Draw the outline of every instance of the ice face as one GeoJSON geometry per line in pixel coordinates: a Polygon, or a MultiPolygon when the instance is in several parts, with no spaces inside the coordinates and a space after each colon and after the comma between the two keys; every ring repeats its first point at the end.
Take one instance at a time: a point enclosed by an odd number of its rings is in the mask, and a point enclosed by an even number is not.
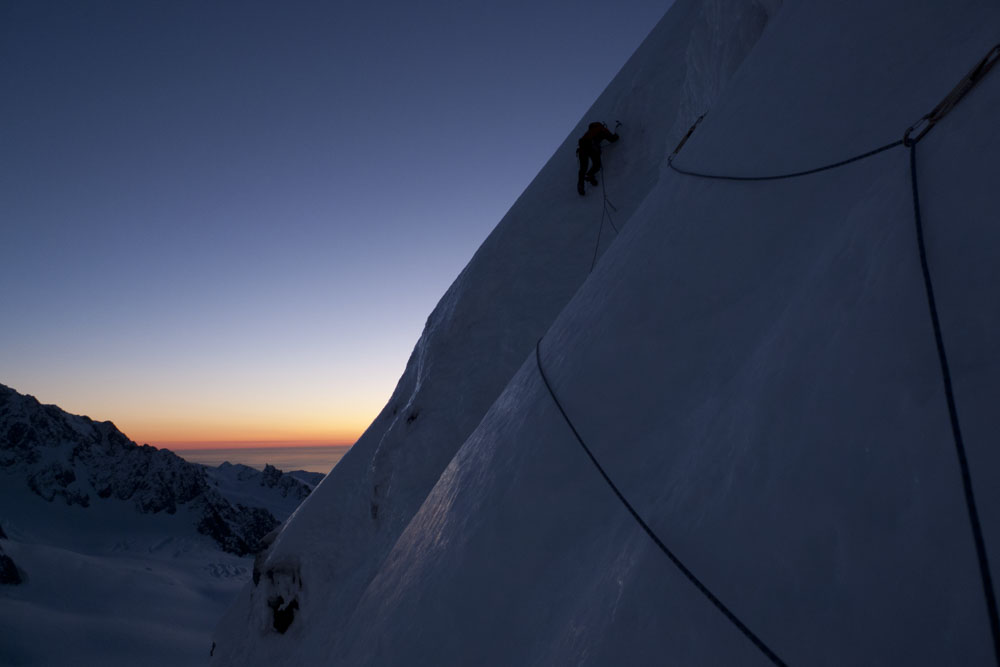
{"type": "MultiPolygon", "coordinates": [[[[838,3],[677,2],[481,248],[436,308],[387,409],[278,536],[269,559],[296,558],[309,597],[285,634],[246,632],[246,620],[267,609],[270,592],[247,594],[219,627],[217,664],[290,664],[323,659],[348,664],[767,664],[767,659],[690,584],[638,528],[582,452],[537,375],[533,347],[541,336],[544,363],[564,408],[623,493],[685,564],[789,664],[988,664],[990,633],[955,455],[914,235],[908,155],[902,146],[831,172],[787,181],[737,184],[690,178],[670,171],[665,159],[698,114],[709,112],[676,161],[697,172],[751,174],[797,171],[846,158],[901,137],[995,41],[1000,7],[984,1],[951,8],[860,0],[838,3]],[[593,118],[621,119],[622,141],[605,150],[603,179],[621,234],[604,234],[596,268],[589,274],[603,201],[574,193],[574,141],[593,118]]],[[[991,120],[1000,101],[1000,86],[981,85],[920,146],[929,260],[935,277],[988,549],[995,544],[1000,485],[993,483],[996,396],[1000,395],[997,298],[998,208],[988,176],[1000,137],[991,120]]]]}

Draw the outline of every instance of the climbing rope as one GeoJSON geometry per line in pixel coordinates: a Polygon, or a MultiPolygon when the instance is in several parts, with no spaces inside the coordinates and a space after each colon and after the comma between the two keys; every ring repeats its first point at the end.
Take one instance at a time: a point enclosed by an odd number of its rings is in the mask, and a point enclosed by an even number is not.
{"type": "Polygon", "coordinates": [[[669,157],[668,161],[672,159],[682,148],[704,118],[706,114],[703,113],[698,117],[685,134],[675,148],[669,157]]]}
{"type": "Polygon", "coordinates": [[[917,144],[941,119],[945,117],[1000,59],[1000,44],[996,44],[959,82],[939,104],[904,133],[904,143],[910,150],[910,170],[915,226],[922,272],[940,366],[953,437],[962,480],[964,496],[971,527],[990,625],[996,662],[1000,666],[1000,617],[985,542],[975,498],[971,472],[960,426],[952,381],[925,247],[917,174],[917,144]]]}
{"type": "Polygon", "coordinates": [[[602,221],[605,213],[606,214],[610,225],[616,234],[620,233],[612,218],[611,213],[612,210],[617,213],[618,209],[614,205],[607,197],[606,188],[606,175],[602,175],[602,190],[604,209],[604,214],[602,214],[602,221]]]}
{"type": "Polygon", "coordinates": [[[600,245],[603,229],[605,216],[602,214],[601,222],[599,227],[599,231],[595,245],[592,261],[591,267],[588,271],[588,274],[592,272],[596,264],[596,262],[600,245]]]}
{"type": "Polygon", "coordinates": [[[1000,665],[1000,620],[984,538],[974,493],[972,478],[959,421],[951,376],[928,263],[922,225],[917,176],[916,142],[925,135],[926,131],[919,134],[910,145],[910,168],[914,215],[919,254],[924,283],[942,376],[944,390],[963,487],[965,501],[972,531],[989,620],[997,664],[1000,665]]]}
{"type": "Polygon", "coordinates": [[[617,212],[617,208],[611,202],[608,198],[606,192],[606,175],[602,165],[601,174],[601,180],[603,200],[601,222],[599,227],[599,231],[595,247],[591,266],[588,272],[592,272],[595,267],[601,240],[605,218],[608,222],[617,236],[619,231],[612,218],[610,209],[617,212]]]}
{"type": "Polygon", "coordinates": [[[1000,617],[982,529],[974,493],[972,477],[961,431],[947,356],[928,263],[924,239],[917,174],[917,143],[964,98],[967,93],[990,71],[1000,58],[1000,44],[996,44],[933,109],[905,131],[902,139],[844,160],[808,170],[772,176],[734,176],[705,174],[679,169],[672,161],[704,117],[700,116],[668,158],[668,165],[678,173],[703,178],[740,181],[759,181],[785,179],[808,175],[847,165],[873,156],[901,145],[910,150],[910,171],[916,234],[924,285],[941,369],[945,395],[963,487],[966,506],[970,522],[991,631],[996,662],[1000,667],[1000,617]]]}
{"type": "Polygon", "coordinates": [[[657,535],[620,491],[581,436],[557,397],[543,369],[540,353],[541,338],[536,344],[536,363],[541,378],[553,401],[580,445],[609,487],[643,530],[689,581],[776,666],[784,667],[785,663],[718,598],[694,574],[665,544],[657,535]]]}
{"type": "MultiPolygon", "coordinates": [[[[941,119],[945,117],[1000,59],[999,43],[972,69],[934,109],[908,128],[901,139],[843,160],[807,170],[767,176],[716,175],[684,170],[673,164],[673,160],[704,118],[704,114],[697,119],[668,158],[668,166],[678,173],[701,178],[738,181],[762,181],[795,178],[841,167],[876,155],[902,145],[910,150],[910,172],[916,233],[923,278],[942,375],[946,400],[981,577],[997,663],[1000,667],[1000,621],[984,537],[975,499],[971,473],[961,431],[947,357],[930,274],[923,234],[917,175],[916,145],[941,119]]],[[[555,394],[542,366],[539,340],[536,345],[536,362],[540,376],[553,401],[582,448],[614,494],[655,544],[694,586],[775,665],[785,666],[784,662],[697,578],[655,533],[617,487],[583,439],[555,394]]],[[[608,207],[616,211],[603,189],[604,199],[601,222],[591,270],[595,267],[605,216],[617,233],[608,207]]]]}
{"type": "Polygon", "coordinates": [[[757,181],[780,180],[804,176],[841,167],[873,156],[901,145],[905,142],[901,139],[894,141],[855,156],[822,166],[801,171],[772,175],[760,176],[716,175],[690,171],[679,168],[672,163],[677,152],[698,123],[696,122],[674,153],[668,157],[668,165],[675,171],[685,175],[709,179],[739,181],[757,181]]]}
{"type": "MultiPolygon", "coordinates": [[[[617,212],[617,208],[613,204],[607,197],[606,184],[606,170],[602,163],[601,174],[602,198],[602,214],[597,239],[595,245],[591,266],[587,273],[592,272],[596,264],[602,236],[605,219],[609,222],[616,235],[620,232],[615,224],[611,215],[611,210],[617,212]]],[[[617,129],[622,123],[617,122],[615,128],[617,129]]]]}
{"type": "Polygon", "coordinates": [[[934,125],[950,112],[967,93],[984,77],[1000,58],[1000,44],[997,44],[969,71],[939,104],[904,133],[903,142],[907,147],[913,146],[934,127],[934,125]],[[914,132],[918,132],[914,137],[909,136],[914,132]]]}
{"type": "Polygon", "coordinates": [[[937,106],[906,130],[902,139],[890,142],[873,149],[843,160],[817,167],[799,171],[766,176],[720,175],[690,171],[678,167],[672,162],[706,115],[700,115],[682,138],[668,158],[668,166],[675,171],[685,175],[718,180],[753,181],[781,180],[809,175],[841,167],[876,155],[901,145],[910,147],[921,139],[943,118],[948,114],[975,85],[980,82],[1000,59],[1000,44],[997,44],[970,70],[937,106]]]}

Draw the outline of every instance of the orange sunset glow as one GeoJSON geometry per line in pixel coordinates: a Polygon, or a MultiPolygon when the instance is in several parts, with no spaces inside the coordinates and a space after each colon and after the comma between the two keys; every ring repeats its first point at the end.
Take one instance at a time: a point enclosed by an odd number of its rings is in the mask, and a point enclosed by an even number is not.
{"type": "Polygon", "coordinates": [[[387,368],[380,380],[382,389],[358,382],[349,389],[334,387],[303,374],[288,383],[272,388],[250,383],[224,391],[210,381],[190,385],[183,381],[153,383],[142,377],[129,377],[126,382],[95,383],[91,386],[32,386],[14,387],[36,396],[45,403],[54,403],[72,413],[85,415],[97,421],[111,421],[129,438],[135,442],[173,450],[266,447],[348,446],[354,443],[380,411],[389,397],[386,388],[395,379],[396,371],[387,368]]]}
{"type": "Polygon", "coordinates": [[[171,449],[300,446],[352,445],[371,421],[380,406],[354,415],[332,416],[321,411],[271,412],[240,413],[235,411],[229,413],[170,415],[123,417],[115,424],[132,439],[138,442],[171,449]]]}

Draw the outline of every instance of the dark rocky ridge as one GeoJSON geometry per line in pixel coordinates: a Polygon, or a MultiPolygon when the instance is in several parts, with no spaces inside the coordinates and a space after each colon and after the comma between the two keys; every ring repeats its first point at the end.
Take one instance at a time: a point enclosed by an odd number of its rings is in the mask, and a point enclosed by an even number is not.
{"type": "Polygon", "coordinates": [[[286,473],[270,464],[266,464],[262,471],[243,464],[234,464],[226,461],[215,468],[221,474],[230,474],[238,480],[243,481],[249,481],[256,480],[259,486],[273,489],[282,497],[289,497],[304,500],[315,486],[323,479],[324,474],[301,471],[294,471],[286,473]]]}
{"type": "MultiPolygon", "coordinates": [[[[11,557],[6,554],[1,544],[0,546],[0,585],[17,585],[23,582],[23,576],[11,557]]],[[[6,534],[0,526],[0,539],[7,539],[6,534]]]]}
{"type": "MultiPolygon", "coordinates": [[[[87,417],[72,415],[53,405],[43,405],[33,398],[0,384],[0,471],[21,478],[34,493],[50,502],[58,500],[83,507],[110,498],[132,502],[140,513],[175,513],[180,506],[192,507],[198,517],[194,528],[212,538],[225,551],[239,555],[254,554],[260,547],[260,540],[280,523],[269,510],[231,502],[213,488],[204,466],[187,462],[172,452],[132,442],[109,421],[96,422],[87,417]]],[[[308,486],[268,465],[263,474],[248,468],[248,474],[261,475],[261,485],[276,488],[285,496],[304,499],[310,491],[308,486]]]]}
{"type": "Polygon", "coordinates": [[[17,585],[23,582],[23,578],[16,565],[12,559],[6,554],[0,545],[0,585],[17,585]]]}

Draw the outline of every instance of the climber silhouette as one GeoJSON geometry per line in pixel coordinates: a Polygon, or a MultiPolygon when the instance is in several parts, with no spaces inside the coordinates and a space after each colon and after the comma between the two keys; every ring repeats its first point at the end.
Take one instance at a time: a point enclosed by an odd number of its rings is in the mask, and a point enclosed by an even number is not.
{"type": "Polygon", "coordinates": [[[602,169],[601,158],[601,149],[600,145],[603,140],[615,143],[619,138],[618,132],[612,133],[603,122],[591,122],[586,133],[579,139],[577,152],[580,162],[577,189],[580,195],[585,195],[584,180],[586,180],[594,186],[599,185],[595,175],[602,169]],[[591,162],[592,164],[588,172],[588,166],[591,162]]]}

